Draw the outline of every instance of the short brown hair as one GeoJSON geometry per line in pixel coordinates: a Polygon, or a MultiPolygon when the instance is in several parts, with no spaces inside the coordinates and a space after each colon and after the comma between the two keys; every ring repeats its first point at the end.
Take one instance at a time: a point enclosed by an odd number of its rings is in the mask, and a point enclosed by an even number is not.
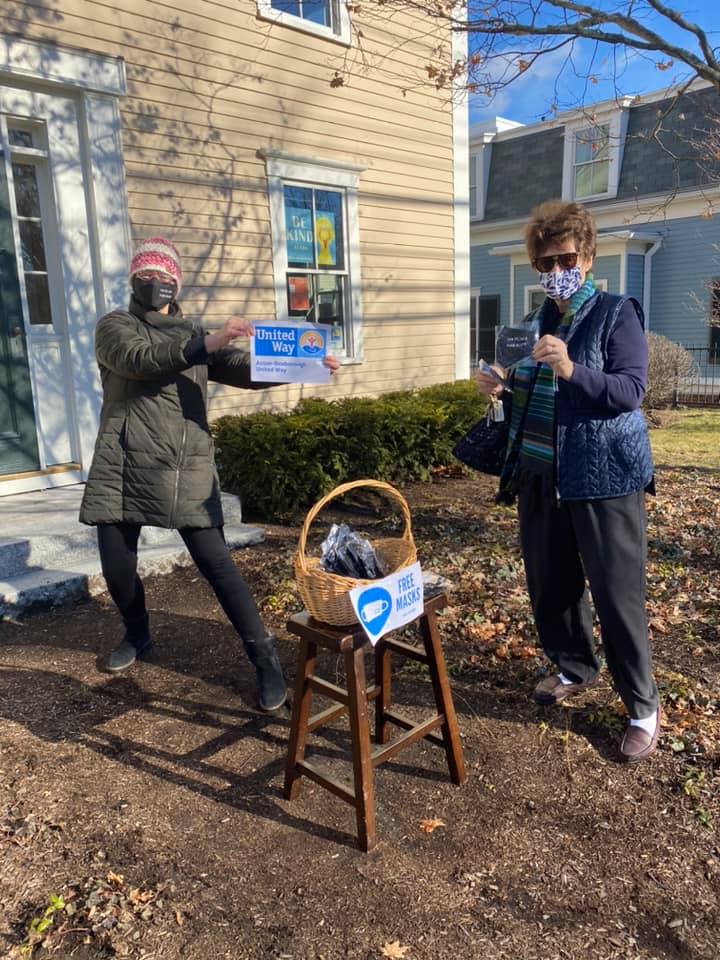
{"type": "Polygon", "coordinates": [[[581,203],[550,200],[539,205],[532,210],[524,232],[526,247],[530,261],[534,262],[552,242],[564,242],[571,238],[575,241],[577,252],[582,259],[593,259],[596,252],[597,230],[593,216],[581,203]]]}

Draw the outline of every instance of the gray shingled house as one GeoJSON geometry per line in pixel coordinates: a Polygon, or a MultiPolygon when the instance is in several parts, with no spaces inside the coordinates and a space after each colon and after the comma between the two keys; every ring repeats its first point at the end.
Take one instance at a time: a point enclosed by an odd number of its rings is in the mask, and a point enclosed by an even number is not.
{"type": "Polygon", "coordinates": [[[720,323],[720,215],[712,213],[720,208],[720,163],[712,158],[720,146],[720,99],[713,87],[699,86],[677,99],[672,91],[600,102],[529,126],[498,118],[470,128],[471,299],[471,361],[493,356],[496,325],[518,323],[543,298],[536,274],[528,263],[522,239],[522,227],[532,207],[549,198],[578,199],[594,212],[600,230],[594,275],[598,284],[609,291],[635,296],[645,307],[649,329],[683,344],[708,348],[720,377],[720,327],[708,323],[713,318],[720,323]]]}

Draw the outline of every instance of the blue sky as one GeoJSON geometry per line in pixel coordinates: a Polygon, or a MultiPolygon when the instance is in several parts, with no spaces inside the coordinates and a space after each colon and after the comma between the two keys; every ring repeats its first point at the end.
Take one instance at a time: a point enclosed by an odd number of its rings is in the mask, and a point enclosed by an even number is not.
{"type": "MultiPolygon", "coordinates": [[[[470,98],[470,124],[498,116],[525,123],[531,123],[552,115],[552,104],[556,103],[559,110],[568,109],[610,98],[618,94],[640,94],[662,89],[687,77],[687,68],[681,63],[660,71],[654,63],[667,58],[659,56],[650,61],[647,56],[620,48],[613,49],[587,41],[578,41],[575,45],[570,63],[566,49],[541,57],[536,64],[488,103],[487,98],[476,96],[470,98]],[[595,77],[595,82],[587,82],[588,73],[595,77]]],[[[720,46],[720,3],[716,0],[666,0],[670,5],[708,32],[712,46],[720,46]]],[[[648,18],[648,25],[675,43],[695,50],[692,36],[658,17],[648,18]]]]}

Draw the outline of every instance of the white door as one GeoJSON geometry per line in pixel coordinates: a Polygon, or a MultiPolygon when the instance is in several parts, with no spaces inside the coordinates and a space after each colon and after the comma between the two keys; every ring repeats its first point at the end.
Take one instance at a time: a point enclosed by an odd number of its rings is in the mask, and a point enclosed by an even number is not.
{"type": "MultiPolygon", "coordinates": [[[[17,271],[37,433],[39,472],[65,470],[69,482],[75,481],[82,462],[78,424],[78,391],[73,367],[71,313],[83,306],[75,301],[87,286],[84,275],[91,269],[88,226],[76,110],[73,99],[0,86],[0,139],[12,221],[17,271]]],[[[94,313],[94,302],[87,303],[87,309],[94,313]]]]}

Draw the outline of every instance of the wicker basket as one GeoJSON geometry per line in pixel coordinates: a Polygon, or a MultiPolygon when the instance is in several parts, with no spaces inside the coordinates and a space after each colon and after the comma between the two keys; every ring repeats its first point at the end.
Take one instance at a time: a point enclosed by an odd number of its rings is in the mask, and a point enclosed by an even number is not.
{"type": "Polygon", "coordinates": [[[355,586],[371,584],[375,581],[341,576],[324,570],[320,565],[320,559],[306,556],[306,544],[309,527],[322,508],[330,501],[354,489],[365,487],[383,491],[399,503],[405,520],[405,526],[401,537],[379,539],[373,542],[375,549],[390,568],[388,572],[393,572],[414,563],[417,558],[416,547],[412,536],[410,511],[407,502],[400,492],[385,482],[373,480],[357,480],[339,486],[318,501],[308,512],[301,532],[294,564],[294,570],[300,594],[308,611],[315,619],[332,625],[343,626],[355,623],[357,619],[348,594],[355,586]]]}

